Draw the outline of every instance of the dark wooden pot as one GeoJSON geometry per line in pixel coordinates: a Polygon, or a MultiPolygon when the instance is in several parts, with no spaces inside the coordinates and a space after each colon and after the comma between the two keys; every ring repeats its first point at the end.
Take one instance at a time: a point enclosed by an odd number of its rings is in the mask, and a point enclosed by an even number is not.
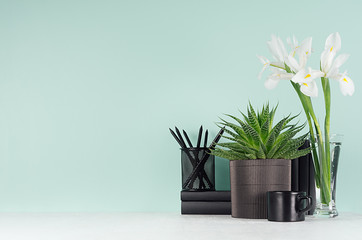
{"type": "Polygon", "coordinates": [[[232,217],[240,218],[261,219],[267,219],[267,191],[291,191],[291,160],[279,159],[257,159],[255,160],[234,160],[230,161],[231,200],[232,206],[232,217]]]}

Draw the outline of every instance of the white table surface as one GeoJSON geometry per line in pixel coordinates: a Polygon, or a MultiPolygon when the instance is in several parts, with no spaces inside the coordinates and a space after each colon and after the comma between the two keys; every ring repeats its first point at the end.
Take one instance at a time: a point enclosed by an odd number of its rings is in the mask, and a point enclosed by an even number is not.
{"type": "Polygon", "coordinates": [[[246,240],[261,239],[265,240],[274,239],[304,239],[310,239],[327,240],[331,239],[348,240],[362,239],[362,214],[342,213],[335,219],[307,217],[305,222],[284,223],[269,222],[265,220],[256,220],[238,219],[223,215],[181,215],[177,213],[0,213],[0,240],[7,240],[84,240],[111,240],[120,239],[124,240],[133,239],[141,240],[146,239],[166,239],[170,240],[185,239],[225,240],[240,239],[246,240]]]}

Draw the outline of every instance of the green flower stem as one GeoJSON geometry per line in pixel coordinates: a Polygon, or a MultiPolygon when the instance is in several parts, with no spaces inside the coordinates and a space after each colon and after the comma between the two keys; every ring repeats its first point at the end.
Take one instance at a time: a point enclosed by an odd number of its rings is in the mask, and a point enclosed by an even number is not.
{"type": "Polygon", "coordinates": [[[315,147],[316,146],[314,130],[312,123],[312,119],[318,135],[319,136],[321,136],[321,132],[320,127],[314,113],[313,107],[311,103],[310,97],[307,96],[302,93],[298,84],[291,81],[292,84],[299,97],[301,102],[307,118],[310,131],[310,136],[311,145],[313,146],[312,151],[313,156],[314,160],[315,172],[315,176],[317,187],[321,186],[320,185],[320,165],[317,151],[315,147]]]}
{"type": "Polygon", "coordinates": [[[270,66],[278,68],[285,70],[287,69],[284,68],[276,65],[270,64],[270,66]]]}
{"type": "MultiPolygon", "coordinates": [[[[290,81],[298,96],[302,104],[308,123],[310,131],[310,139],[312,147],[312,152],[314,161],[313,161],[315,169],[315,178],[317,187],[321,186],[320,185],[320,165],[317,150],[315,147],[316,146],[314,130],[312,122],[311,116],[314,116],[313,121],[317,131],[320,137],[322,136],[318,122],[316,119],[311,101],[309,96],[304,95],[300,90],[300,85],[291,81],[290,81]]],[[[293,73],[287,65],[285,65],[285,70],[289,73],[293,73]]]]}
{"type": "Polygon", "coordinates": [[[330,154],[327,154],[324,147],[325,147],[323,140],[323,134],[321,128],[319,124],[316,116],[314,112],[312,103],[310,97],[307,96],[303,94],[303,100],[309,111],[309,113],[313,121],[316,131],[318,143],[318,146],[319,158],[316,158],[317,154],[315,153],[314,153],[316,178],[316,184],[320,189],[321,202],[324,203],[329,203],[330,195],[329,187],[330,185],[328,179],[329,174],[328,169],[328,167],[326,167],[326,158],[325,156],[330,154]],[[317,161],[315,160],[318,159],[317,161]]]}
{"type": "Polygon", "coordinates": [[[323,174],[323,178],[326,195],[325,196],[325,202],[322,202],[327,204],[330,202],[331,198],[330,191],[331,173],[330,168],[331,168],[330,163],[330,116],[331,96],[329,79],[327,78],[322,77],[321,79],[324,96],[326,113],[325,118],[325,152],[324,161],[322,162],[322,166],[324,170],[323,174]]]}
{"type": "MultiPolygon", "coordinates": [[[[331,197],[330,185],[331,181],[330,164],[330,113],[331,99],[330,86],[329,79],[322,77],[321,80],[324,95],[325,107],[326,111],[324,128],[325,126],[324,139],[326,141],[323,141],[323,134],[320,126],[316,117],[310,97],[303,94],[300,90],[300,85],[291,81],[293,87],[297,93],[299,98],[301,102],[307,118],[310,131],[311,143],[313,147],[312,152],[314,160],[315,173],[316,185],[320,190],[321,203],[325,204],[329,204],[331,197]],[[315,146],[315,136],[314,132],[313,123],[315,128],[318,144],[318,154],[315,146]]],[[[285,70],[289,73],[294,73],[285,63],[285,70]]],[[[276,67],[281,68],[281,67],[270,65],[276,67]]]]}
{"type": "MultiPolygon", "coordinates": [[[[323,146],[323,137],[320,125],[319,124],[313,109],[312,103],[310,97],[306,97],[305,96],[306,104],[310,110],[310,114],[312,118],[317,132],[318,142],[321,146],[323,146]]],[[[322,148],[322,156],[324,156],[324,149],[322,148]]]]}

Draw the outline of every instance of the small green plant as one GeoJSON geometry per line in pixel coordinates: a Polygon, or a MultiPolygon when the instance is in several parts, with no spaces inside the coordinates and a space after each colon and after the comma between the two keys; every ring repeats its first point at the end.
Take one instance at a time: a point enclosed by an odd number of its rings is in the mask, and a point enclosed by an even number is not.
{"type": "Polygon", "coordinates": [[[218,126],[225,129],[223,130],[230,136],[224,136],[222,137],[232,141],[225,143],[219,143],[215,149],[210,152],[214,155],[231,160],[256,159],[294,159],[308,154],[311,150],[310,148],[299,150],[297,149],[304,144],[308,133],[293,139],[294,136],[303,129],[305,125],[290,124],[291,121],[298,116],[286,116],[273,127],[273,120],[277,107],[270,110],[268,103],[264,105],[261,112],[256,113],[250,103],[246,115],[242,113],[244,121],[234,116],[226,114],[229,117],[235,120],[237,124],[222,119],[218,126]]]}

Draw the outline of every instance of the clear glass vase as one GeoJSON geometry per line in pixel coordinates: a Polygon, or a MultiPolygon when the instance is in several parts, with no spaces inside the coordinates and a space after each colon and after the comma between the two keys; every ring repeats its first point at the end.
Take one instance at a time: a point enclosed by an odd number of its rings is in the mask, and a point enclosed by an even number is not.
{"type": "Polygon", "coordinates": [[[332,218],[338,216],[338,212],[336,206],[336,191],[337,173],[340,154],[342,142],[343,135],[338,134],[334,134],[330,136],[329,158],[327,154],[323,152],[329,150],[322,146],[318,140],[316,146],[319,158],[318,163],[314,162],[320,166],[315,166],[316,172],[315,176],[316,190],[316,207],[314,213],[315,216],[323,216],[332,218]]]}

